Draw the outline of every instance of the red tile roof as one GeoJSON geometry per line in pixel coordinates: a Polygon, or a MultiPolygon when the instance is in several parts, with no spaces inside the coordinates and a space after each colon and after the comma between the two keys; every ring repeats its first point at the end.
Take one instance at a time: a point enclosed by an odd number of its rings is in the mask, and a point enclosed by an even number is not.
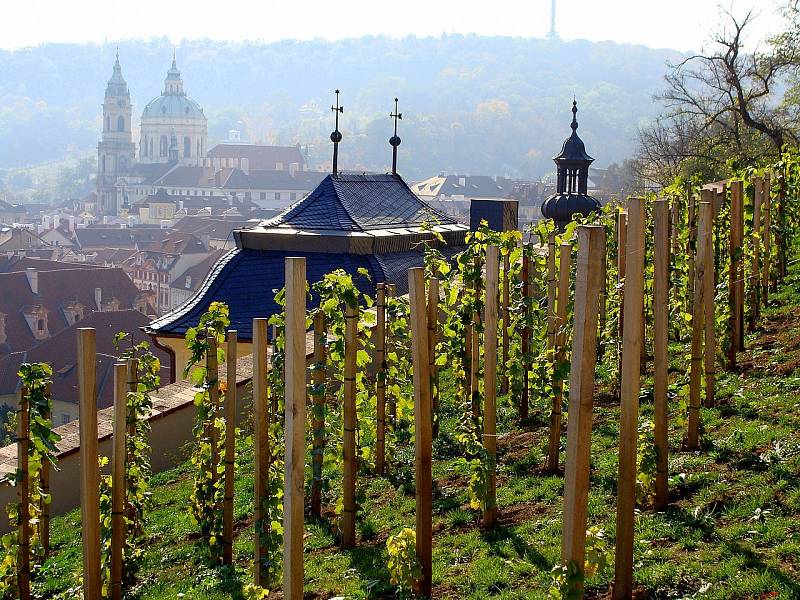
{"type": "Polygon", "coordinates": [[[141,299],[140,292],[121,268],[85,267],[76,269],[62,268],[55,270],[37,271],[38,285],[38,295],[32,292],[26,272],[0,273],[0,313],[5,314],[7,352],[28,350],[37,343],[24,317],[23,306],[41,305],[47,313],[47,328],[51,336],[69,326],[63,311],[66,304],[72,301],[77,301],[84,306],[84,316],[97,310],[95,299],[95,288],[102,289],[102,302],[106,303],[114,298],[118,301],[120,310],[135,308],[141,299]]]}
{"type": "Polygon", "coordinates": [[[207,252],[207,250],[201,239],[191,234],[179,233],[171,232],[171,235],[147,245],[142,250],[146,252],[157,252],[167,254],[185,254],[207,252]]]}
{"type": "MultiPolygon", "coordinates": [[[[77,337],[76,330],[80,327],[92,327],[96,329],[96,340],[98,357],[97,378],[98,408],[104,408],[113,405],[113,365],[120,352],[114,348],[113,337],[122,330],[131,334],[125,346],[131,341],[135,344],[144,341],[151,341],[139,328],[148,324],[149,318],[134,309],[114,312],[93,313],[83,320],[27,350],[0,357],[0,394],[11,394],[18,390],[19,380],[16,374],[22,362],[47,362],[53,369],[52,397],[61,401],[77,403],[77,337]]],[[[160,360],[162,384],[169,384],[169,355],[159,349],[151,348],[160,360]]]]}

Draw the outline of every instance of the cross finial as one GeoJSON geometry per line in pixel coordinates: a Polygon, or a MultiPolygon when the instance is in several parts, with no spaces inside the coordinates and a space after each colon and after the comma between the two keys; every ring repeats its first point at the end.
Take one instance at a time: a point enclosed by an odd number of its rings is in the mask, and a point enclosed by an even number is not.
{"type": "Polygon", "coordinates": [[[394,100],[395,106],[394,113],[390,113],[389,117],[394,119],[394,135],[397,136],[397,126],[398,120],[402,120],[402,113],[398,112],[398,99],[397,96],[394,100]]]}
{"type": "Polygon", "coordinates": [[[334,147],[333,152],[333,164],[332,169],[333,175],[338,175],[338,143],[342,140],[342,136],[339,130],[339,115],[344,112],[344,107],[339,104],[339,97],[340,91],[336,88],[335,93],[336,98],[335,103],[331,108],[335,115],[335,128],[330,137],[334,147]]]}
{"type": "Polygon", "coordinates": [[[176,67],[176,45],[173,45],[173,51],[172,68],[175,69],[176,67]]]}
{"type": "Polygon", "coordinates": [[[392,174],[397,176],[397,149],[401,142],[401,140],[397,133],[398,120],[402,120],[402,113],[399,112],[398,107],[398,99],[396,96],[394,100],[395,105],[394,112],[389,115],[394,121],[394,133],[389,142],[392,147],[392,174]]]}
{"type": "Polygon", "coordinates": [[[577,130],[578,126],[577,117],[577,112],[578,112],[576,99],[574,97],[573,102],[572,112],[573,114],[573,119],[571,125],[573,132],[577,130]]]}

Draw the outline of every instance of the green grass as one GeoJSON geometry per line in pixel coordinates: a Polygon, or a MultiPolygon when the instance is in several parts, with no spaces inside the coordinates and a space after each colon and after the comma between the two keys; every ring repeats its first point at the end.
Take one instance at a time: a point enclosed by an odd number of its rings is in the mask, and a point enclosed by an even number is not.
{"type": "MultiPolygon", "coordinates": [[[[705,429],[702,452],[681,451],[683,431],[672,427],[670,466],[671,504],[663,513],[641,509],[636,519],[635,584],[643,595],[654,598],[800,598],[800,369],[800,270],[795,270],[765,314],[766,332],[750,336],[740,374],[720,373],[717,408],[701,410],[705,429]]],[[[546,401],[536,402],[528,426],[519,428],[506,398],[499,408],[499,526],[489,531],[478,526],[478,514],[469,508],[463,466],[458,466],[451,437],[457,415],[453,402],[444,394],[442,436],[434,445],[434,538],[433,561],[434,596],[442,598],[545,598],[551,581],[551,569],[560,559],[563,478],[540,473],[546,441],[546,401]]],[[[208,566],[187,513],[191,476],[184,465],[154,477],[153,508],[144,537],[145,555],[138,582],[128,597],[152,600],[178,598],[207,599],[242,598],[242,588],[251,578],[252,522],[252,446],[240,446],[235,515],[238,533],[234,569],[208,566]]],[[[335,529],[328,521],[307,523],[305,589],[323,598],[339,595],[351,598],[394,597],[386,565],[386,536],[414,525],[413,454],[406,450],[403,464],[387,480],[361,473],[358,482],[364,498],[358,526],[360,541],[357,549],[343,553],[336,545],[335,529]]],[[[595,407],[589,523],[603,528],[613,548],[617,462],[617,403],[606,398],[595,407]]],[[[73,598],[80,564],[79,512],[53,519],[54,553],[36,579],[36,596],[73,598]]],[[[590,597],[606,594],[614,574],[609,567],[587,582],[590,597]]],[[[646,399],[641,406],[642,418],[652,418],[652,405],[646,399]]],[[[675,358],[674,369],[685,370],[684,361],[675,358]]],[[[333,473],[332,490],[338,489],[340,478],[333,473]]]]}

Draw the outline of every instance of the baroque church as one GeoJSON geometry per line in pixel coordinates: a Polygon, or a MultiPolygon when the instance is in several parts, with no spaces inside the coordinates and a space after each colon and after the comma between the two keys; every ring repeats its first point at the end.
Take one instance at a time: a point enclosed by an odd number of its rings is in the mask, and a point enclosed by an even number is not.
{"type": "Polygon", "coordinates": [[[199,104],[187,96],[174,53],[171,67],[167,72],[162,92],[145,106],[141,117],[138,161],[132,130],[132,108],[129,90],[123,74],[117,53],[112,75],[106,86],[103,108],[103,133],[98,145],[97,210],[102,215],[115,215],[129,209],[124,186],[120,187],[120,181],[135,181],[146,172],[159,169],[158,165],[199,164],[207,151],[208,121],[199,104]]]}

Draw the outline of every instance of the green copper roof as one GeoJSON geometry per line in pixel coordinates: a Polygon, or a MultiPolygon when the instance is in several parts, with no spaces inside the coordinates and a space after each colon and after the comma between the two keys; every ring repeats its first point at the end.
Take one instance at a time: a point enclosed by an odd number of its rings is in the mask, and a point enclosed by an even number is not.
{"type": "Polygon", "coordinates": [[[106,91],[105,93],[106,97],[129,96],[127,84],[122,75],[120,62],[118,53],[117,53],[112,76],[108,81],[106,91]]]}
{"type": "Polygon", "coordinates": [[[206,119],[202,109],[198,103],[184,95],[166,95],[162,94],[149,102],[145,107],[141,118],[162,118],[166,117],[173,118],[183,118],[206,119]]]}

